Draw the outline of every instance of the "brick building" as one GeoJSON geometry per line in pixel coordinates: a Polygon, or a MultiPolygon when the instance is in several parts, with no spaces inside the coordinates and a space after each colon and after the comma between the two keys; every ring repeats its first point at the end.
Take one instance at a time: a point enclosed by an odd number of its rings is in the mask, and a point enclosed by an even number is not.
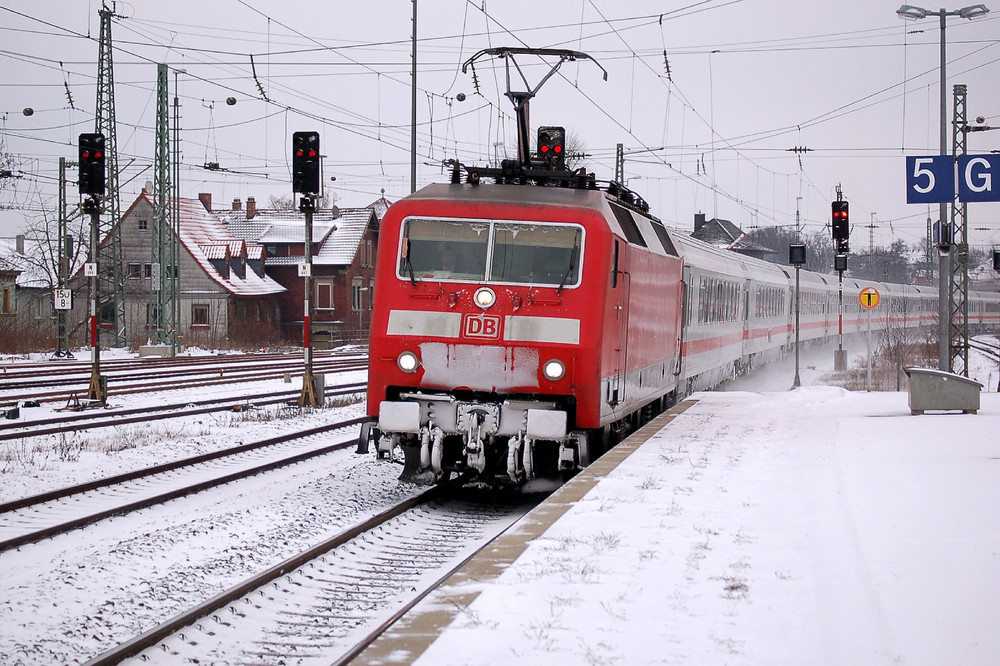
{"type": "MultiPolygon", "coordinates": [[[[318,347],[366,339],[370,320],[379,221],[389,204],[382,198],[368,207],[320,209],[313,214],[312,249],[313,285],[311,331],[314,344],[318,347]]],[[[304,278],[299,276],[299,268],[305,261],[305,236],[304,215],[296,209],[259,209],[253,198],[248,198],[245,210],[238,199],[229,210],[214,210],[234,235],[264,248],[267,274],[287,290],[281,295],[282,331],[286,338],[301,340],[304,323],[304,278]]],[[[201,194],[202,203],[211,209],[211,195],[201,194]]]]}

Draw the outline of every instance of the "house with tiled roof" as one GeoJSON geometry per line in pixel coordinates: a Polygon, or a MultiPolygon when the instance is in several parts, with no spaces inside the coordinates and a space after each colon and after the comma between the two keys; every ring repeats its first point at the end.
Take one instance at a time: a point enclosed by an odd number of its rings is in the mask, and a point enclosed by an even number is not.
{"type": "MultiPolygon", "coordinates": [[[[317,209],[313,214],[312,237],[312,273],[313,281],[311,331],[313,343],[320,347],[366,338],[370,317],[379,222],[389,204],[383,197],[367,207],[317,209]]],[[[246,208],[238,199],[229,210],[213,210],[234,235],[264,248],[266,273],[288,290],[282,296],[282,330],[286,337],[301,339],[304,322],[304,279],[298,270],[305,262],[305,215],[296,209],[260,209],[252,198],[248,198],[246,208]]],[[[207,207],[211,205],[211,196],[203,193],[200,198],[207,207]]]]}
{"type": "Polygon", "coordinates": [[[773,250],[748,239],[747,234],[734,224],[727,220],[715,218],[707,221],[705,213],[696,213],[692,237],[720,248],[733,251],[760,259],[767,259],[769,255],[775,254],[773,250]]]}
{"type": "Polygon", "coordinates": [[[0,351],[22,348],[24,344],[36,349],[51,343],[55,336],[55,314],[53,304],[54,271],[57,261],[52,257],[55,241],[31,235],[19,234],[12,238],[0,238],[0,351]],[[8,344],[9,335],[19,339],[13,344],[8,344]]]}
{"type": "MultiPolygon", "coordinates": [[[[163,266],[168,280],[177,279],[178,319],[177,326],[178,338],[185,345],[258,344],[280,338],[281,300],[287,289],[266,274],[264,249],[234,235],[227,226],[198,200],[176,199],[179,221],[176,229],[170,228],[171,234],[177,238],[180,257],[176,266],[163,266]]],[[[152,245],[157,223],[152,195],[144,190],[123,215],[118,227],[123,252],[126,332],[130,345],[138,346],[156,339],[150,323],[155,320],[151,295],[153,284],[152,245]]],[[[102,316],[102,330],[112,325],[102,316]]],[[[107,243],[110,235],[101,241],[107,243]]]]}

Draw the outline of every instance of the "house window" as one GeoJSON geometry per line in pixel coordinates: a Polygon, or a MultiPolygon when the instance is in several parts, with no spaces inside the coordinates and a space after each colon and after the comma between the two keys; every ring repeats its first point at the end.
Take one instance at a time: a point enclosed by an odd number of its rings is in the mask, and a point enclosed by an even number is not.
{"type": "Polygon", "coordinates": [[[115,304],[112,302],[106,302],[100,306],[99,320],[101,327],[114,328],[116,324],[116,313],[115,304]]]}
{"type": "Polygon", "coordinates": [[[14,307],[13,288],[10,286],[4,286],[2,293],[2,301],[0,314],[14,314],[14,307]]]}
{"type": "Polygon", "coordinates": [[[138,263],[129,263],[127,267],[127,279],[138,279],[142,277],[142,265],[138,263]]]}
{"type": "Polygon", "coordinates": [[[373,245],[371,240],[366,240],[365,247],[365,260],[364,265],[368,267],[373,266],[373,245]]]}
{"type": "Polygon", "coordinates": [[[191,327],[209,327],[209,306],[202,304],[193,304],[191,314],[191,327]]]}
{"type": "Polygon", "coordinates": [[[374,284],[375,280],[373,278],[369,280],[369,288],[368,295],[369,293],[368,307],[369,311],[373,309],[374,289],[374,284]]]}
{"type": "Polygon", "coordinates": [[[139,219],[138,222],[138,227],[139,231],[147,231],[148,229],[148,220],[143,219],[139,219]]]}
{"type": "Polygon", "coordinates": [[[152,278],[152,264],[144,264],[144,267],[143,274],[145,278],[152,278]]]}
{"type": "Polygon", "coordinates": [[[352,279],[352,309],[355,311],[359,311],[363,309],[364,299],[364,292],[368,291],[367,287],[363,286],[362,278],[357,277],[352,279]]]}
{"type": "Polygon", "coordinates": [[[315,287],[315,307],[319,310],[330,310],[334,309],[333,300],[333,284],[328,282],[316,282],[315,287]]]}

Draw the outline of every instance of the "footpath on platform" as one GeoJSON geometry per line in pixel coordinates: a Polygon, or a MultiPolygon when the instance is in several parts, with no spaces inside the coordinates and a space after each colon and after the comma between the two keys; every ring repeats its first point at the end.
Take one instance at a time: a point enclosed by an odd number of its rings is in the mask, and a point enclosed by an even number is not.
{"type": "Polygon", "coordinates": [[[911,415],[905,392],[871,393],[808,385],[791,391],[701,393],[682,403],[570,482],[397,624],[355,663],[517,664],[994,664],[1000,651],[1000,635],[995,626],[1000,586],[1000,393],[983,393],[979,414],[937,413],[911,415]]]}

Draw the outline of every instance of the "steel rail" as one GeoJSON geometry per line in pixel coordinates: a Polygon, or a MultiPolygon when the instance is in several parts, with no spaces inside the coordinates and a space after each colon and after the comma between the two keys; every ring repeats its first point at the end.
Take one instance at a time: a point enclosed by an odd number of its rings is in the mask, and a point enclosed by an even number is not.
{"type": "MultiPolygon", "coordinates": [[[[0,542],[0,552],[86,526],[112,516],[124,514],[227,483],[292,464],[337,450],[348,448],[356,444],[355,438],[344,442],[330,445],[176,489],[147,498],[115,507],[0,542]]],[[[334,424],[326,425],[241,446],[173,462],[91,482],[53,492],[55,496],[42,500],[37,499],[51,493],[46,493],[24,499],[33,501],[18,508],[23,508],[55,499],[59,499],[95,489],[223,457],[332,430],[344,428],[359,424],[366,419],[361,417],[334,424]]]]}
{"type": "Polygon", "coordinates": [[[110,666],[137,655],[166,637],[236,600],[241,598],[281,576],[290,572],[384,523],[390,519],[436,498],[441,492],[441,486],[435,486],[315,546],[272,567],[189,610],[170,619],[142,634],[86,662],[83,666],[110,666]]]}
{"type": "MultiPolygon", "coordinates": [[[[103,415],[92,413],[69,415],[63,418],[54,418],[9,425],[0,426],[0,441],[104,427],[110,427],[132,423],[167,419],[223,411],[232,405],[255,400],[257,405],[265,406],[279,404],[297,396],[299,390],[260,394],[256,396],[236,396],[184,403],[123,410],[117,411],[101,420],[103,415]],[[166,414],[158,413],[184,409],[190,406],[196,407],[182,412],[166,414]],[[21,432],[25,428],[32,428],[31,432],[21,432]],[[66,423],[71,425],[60,426],[52,424],[66,423]],[[15,429],[19,430],[16,432],[2,432],[15,429]],[[81,421],[91,422],[74,424],[81,421]]],[[[328,396],[348,395],[364,388],[366,383],[358,382],[329,388],[333,389],[326,392],[328,396]]]]}

